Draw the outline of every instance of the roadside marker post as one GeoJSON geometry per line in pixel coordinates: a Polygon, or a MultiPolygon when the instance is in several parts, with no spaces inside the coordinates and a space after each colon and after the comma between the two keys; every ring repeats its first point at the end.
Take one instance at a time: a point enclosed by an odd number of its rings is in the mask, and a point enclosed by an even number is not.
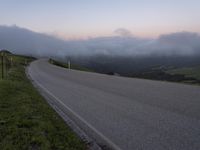
{"type": "Polygon", "coordinates": [[[1,61],[2,73],[2,80],[4,77],[4,55],[2,51],[1,56],[1,61]]]}
{"type": "Polygon", "coordinates": [[[5,52],[4,57],[4,77],[7,77],[7,74],[8,70],[7,72],[8,66],[7,56],[5,52]]]}
{"type": "Polygon", "coordinates": [[[27,64],[27,60],[26,58],[24,63],[25,63],[26,66],[27,64]]]}
{"type": "Polygon", "coordinates": [[[69,59],[68,61],[68,69],[72,68],[71,67],[71,64],[69,59]]]}
{"type": "Polygon", "coordinates": [[[11,67],[13,66],[13,60],[12,56],[10,57],[11,67]]]}

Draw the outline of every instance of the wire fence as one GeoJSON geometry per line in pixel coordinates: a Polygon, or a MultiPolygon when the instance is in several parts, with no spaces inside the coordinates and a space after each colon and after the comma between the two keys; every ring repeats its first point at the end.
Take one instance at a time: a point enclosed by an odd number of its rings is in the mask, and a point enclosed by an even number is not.
{"type": "Polygon", "coordinates": [[[0,54],[0,58],[1,56],[0,61],[0,75],[1,79],[5,79],[7,77],[9,69],[12,67],[12,55],[8,53],[1,51],[0,54]]]}

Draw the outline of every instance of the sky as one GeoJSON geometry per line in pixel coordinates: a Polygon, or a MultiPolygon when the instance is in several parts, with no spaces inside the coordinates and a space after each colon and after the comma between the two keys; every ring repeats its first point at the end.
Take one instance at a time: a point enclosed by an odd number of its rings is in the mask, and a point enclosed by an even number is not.
{"type": "Polygon", "coordinates": [[[46,33],[51,35],[55,35],[64,39],[77,39],[93,37],[107,36],[111,36],[117,33],[118,30],[129,31],[134,35],[140,37],[149,37],[151,38],[156,37],[162,34],[166,34],[184,31],[200,33],[200,0],[0,0],[0,25],[14,25],[29,29],[37,32],[46,33]]]}

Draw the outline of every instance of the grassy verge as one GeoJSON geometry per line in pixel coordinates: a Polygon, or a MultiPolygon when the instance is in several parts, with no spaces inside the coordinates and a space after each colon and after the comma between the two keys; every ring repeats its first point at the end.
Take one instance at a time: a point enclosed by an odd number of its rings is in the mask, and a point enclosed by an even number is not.
{"type": "Polygon", "coordinates": [[[46,102],[43,98],[32,85],[25,75],[25,70],[24,65],[28,62],[32,60],[32,58],[30,58],[19,56],[13,56],[13,66],[9,68],[6,78],[0,81],[0,150],[52,150],[80,150],[87,149],[85,143],[82,142],[71,130],[46,102]]]}
{"type": "MultiPolygon", "coordinates": [[[[73,63],[71,63],[70,66],[71,69],[82,71],[93,72],[94,72],[94,71],[88,68],[84,67],[81,66],[73,63]]],[[[62,63],[64,62],[57,61],[53,59],[49,59],[49,63],[59,66],[65,68],[69,68],[68,64],[66,63],[62,63]]]]}

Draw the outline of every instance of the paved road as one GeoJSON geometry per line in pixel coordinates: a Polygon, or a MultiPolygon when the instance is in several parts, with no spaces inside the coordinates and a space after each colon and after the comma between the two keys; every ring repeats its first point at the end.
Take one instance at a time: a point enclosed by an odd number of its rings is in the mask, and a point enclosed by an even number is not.
{"type": "Polygon", "coordinates": [[[45,60],[39,60],[32,63],[29,68],[29,73],[31,78],[47,90],[50,95],[53,95],[56,100],[61,102],[60,104],[64,105],[66,109],[70,109],[77,115],[80,120],[80,125],[83,129],[85,123],[90,127],[97,133],[101,134],[109,143],[117,148],[125,150],[200,150],[200,87],[173,83],[145,80],[111,76],[65,69],[50,64],[45,60]]]}

